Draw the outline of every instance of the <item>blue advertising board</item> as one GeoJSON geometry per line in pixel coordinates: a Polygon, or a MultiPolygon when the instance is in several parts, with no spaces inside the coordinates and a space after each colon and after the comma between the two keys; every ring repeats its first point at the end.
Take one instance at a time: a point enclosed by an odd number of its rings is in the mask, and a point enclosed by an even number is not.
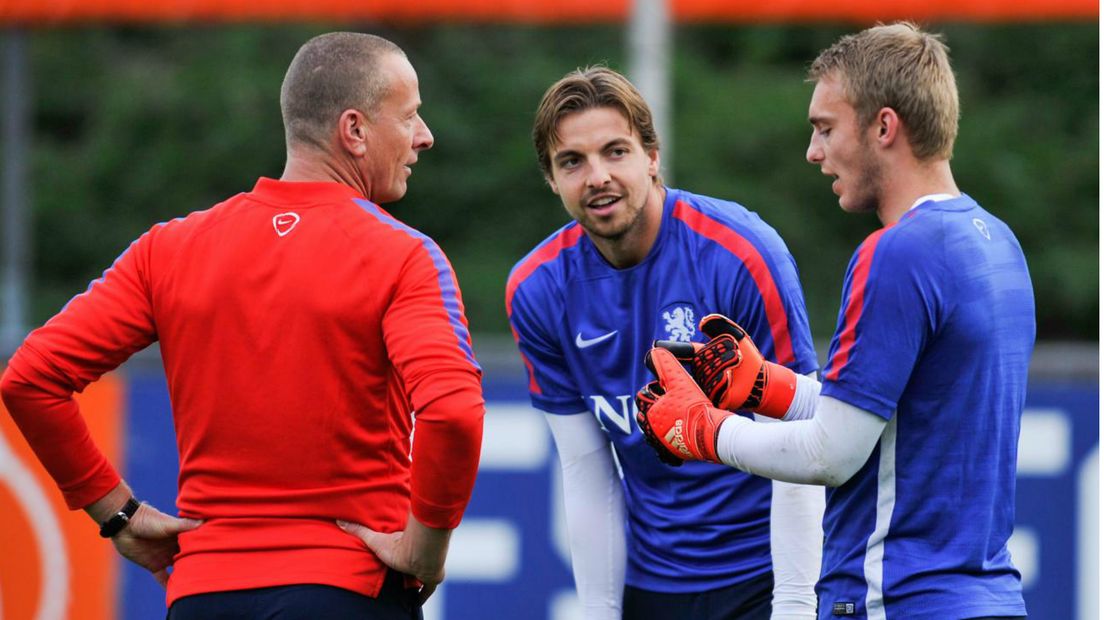
{"type": "MultiPolygon", "coordinates": [[[[557,458],[542,415],[529,407],[521,374],[491,375],[485,381],[488,409],[481,469],[465,520],[453,536],[446,581],[426,606],[426,620],[452,620],[510,618],[565,620],[582,618],[574,594],[565,539],[557,458]]],[[[1037,618],[1095,619],[1098,607],[1098,481],[1099,387],[1095,382],[1032,382],[1023,421],[1020,446],[1016,529],[1010,544],[1014,560],[1022,572],[1029,614],[1037,618]]],[[[169,511],[174,506],[178,465],[167,390],[163,376],[156,370],[130,370],[127,383],[127,424],[125,476],[146,500],[169,511]]],[[[128,620],[164,617],[164,592],[145,571],[127,563],[123,574],[120,613],[128,620]]]]}

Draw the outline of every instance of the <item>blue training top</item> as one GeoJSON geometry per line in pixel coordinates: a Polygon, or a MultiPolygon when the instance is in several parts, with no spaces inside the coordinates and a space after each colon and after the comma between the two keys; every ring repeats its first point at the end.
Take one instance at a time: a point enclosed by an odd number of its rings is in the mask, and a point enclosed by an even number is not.
{"type": "Polygon", "coordinates": [[[828,493],[822,575],[817,587],[820,618],[960,618],[1026,615],[1019,575],[1005,546],[1013,527],[1017,444],[1025,396],[1028,364],[1035,337],[1034,298],[1025,258],[1017,240],[1007,226],[965,196],[917,205],[895,225],[876,231],[857,249],[848,269],[837,330],[830,347],[822,393],[887,418],[888,426],[868,461],[850,481],[828,493]]]}
{"type": "Polygon", "coordinates": [[[641,361],[655,339],[705,342],[696,326],[701,317],[713,312],[725,313],[746,328],[765,356],[804,374],[817,368],[795,262],[778,234],[753,213],[736,204],[668,188],[659,233],[652,250],[639,265],[617,270],[607,263],[577,223],[569,223],[543,242],[513,268],[507,287],[507,311],[527,369],[532,403],[537,409],[554,414],[594,413],[609,437],[622,472],[627,514],[627,584],[646,590],[673,593],[700,592],[738,583],[770,572],[769,509],[770,481],[720,465],[693,461],[675,469],[662,463],[644,440],[635,420],[634,393],[653,378],[641,361]]]}

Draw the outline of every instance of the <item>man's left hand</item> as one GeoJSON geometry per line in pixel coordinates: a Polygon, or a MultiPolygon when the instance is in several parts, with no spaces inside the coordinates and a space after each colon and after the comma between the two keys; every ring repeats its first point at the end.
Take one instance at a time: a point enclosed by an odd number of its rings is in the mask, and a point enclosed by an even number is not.
{"type": "Polygon", "coordinates": [[[111,539],[117,551],[124,557],[150,571],[163,587],[167,586],[168,576],[168,567],[172,565],[174,557],[179,551],[178,537],[180,533],[192,530],[200,526],[203,522],[197,520],[177,518],[162,512],[150,505],[143,503],[124,528],[111,539]]]}

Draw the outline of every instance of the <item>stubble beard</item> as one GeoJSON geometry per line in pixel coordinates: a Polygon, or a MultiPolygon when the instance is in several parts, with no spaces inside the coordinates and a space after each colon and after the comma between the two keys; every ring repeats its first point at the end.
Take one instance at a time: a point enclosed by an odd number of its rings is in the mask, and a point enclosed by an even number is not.
{"type": "Polygon", "coordinates": [[[855,213],[878,213],[882,202],[882,189],[884,178],[884,168],[876,158],[873,150],[864,136],[860,144],[862,150],[860,158],[860,172],[857,187],[862,193],[858,196],[855,206],[848,210],[855,213]]]}
{"type": "Polygon", "coordinates": [[[590,217],[586,217],[580,220],[580,224],[588,234],[613,243],[617,243],[629,236],[633,231],[640,228],[642,218],[645,210],[643,204],[628,214],[628,220],[622,224],[611,227],[599,227],[590,217]]]}

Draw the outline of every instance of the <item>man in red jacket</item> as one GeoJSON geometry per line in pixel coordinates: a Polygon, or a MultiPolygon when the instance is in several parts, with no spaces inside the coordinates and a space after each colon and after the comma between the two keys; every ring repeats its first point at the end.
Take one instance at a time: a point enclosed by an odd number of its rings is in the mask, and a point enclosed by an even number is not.
{"type": "Polygon", "coordinates": [[[253,617],[279,609],[283,618],[411,618],[442,578],[449,534],[459,523],[474,484],[482,431],[481,369],[475,361],[454,273],[437,244],[377,206],[400,199],[419,153],[433,145],[432,135],[419,114],[418,76],[400,48],[377,36],[335,32],[311,40],[298,51],[285,77],[280,98],[287,144],[287,163],[280,180],[261,178],[254,188],[202,212],[157,225],[134,242],[97,281],[22,343],[0,381],[0,393],[11,415],[73,509],[84,508],[122,555],[150,570],[166,586],[170,619],[253,617]],[[136,501],[129,487],[93,443],[72,395],[153,342],[159,340],[170,391],[180,459],[179,519],[136,501]]]}

